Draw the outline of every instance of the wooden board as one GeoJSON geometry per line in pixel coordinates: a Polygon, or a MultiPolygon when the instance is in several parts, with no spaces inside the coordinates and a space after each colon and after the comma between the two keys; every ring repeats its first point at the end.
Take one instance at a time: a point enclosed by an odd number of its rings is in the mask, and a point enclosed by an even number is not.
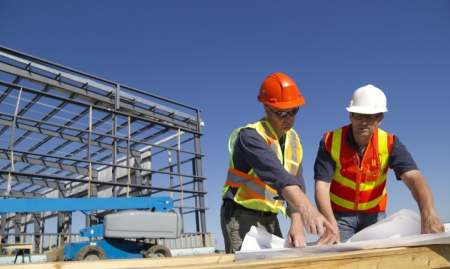
{"type": "Polygon", "coordinates": [[[242,268],[256,268],[260,269],[271,268],[349,268],[353,269],[368,268],[405,268],[409,269],[420,268],[450,268],[450,245],[433,245],[429,246],[367,250],[347,252],[336,254],[311,256],[310,257],[265,260],[248,262],[233,262],[235,256],[231,254],[213,254],[203,255],[183,256],[168,258],[113,260],[81,262],[76,261],[62,262],[53,262],[29,264],[18,264],[14,265],[14,269],[89,269],[105,269],[116,268],[120,269],[149,268],[225,268],[233,267],[242,268]]]}
{"type": "Polygon", "coordinates": [[[31,250],[33,248],[33,244],[24,244],[16,243],[18,244],[13,243],[11,244],[0,244],[0,249],[27,249],[31,250]]]}

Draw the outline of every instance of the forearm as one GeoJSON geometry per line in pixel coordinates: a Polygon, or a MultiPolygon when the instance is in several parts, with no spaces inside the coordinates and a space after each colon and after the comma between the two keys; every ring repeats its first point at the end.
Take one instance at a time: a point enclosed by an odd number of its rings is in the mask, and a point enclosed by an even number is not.
{"type": "Polygon", "coordinates": [[[316,180],[315,185],[315,198],[317,207],[320,212],[325,218],[335,229],[337,233],[332,233],[327,230],[324,235],[319,238],[315,245],[328,245],[332,244],[336,242],[338,243],[340,242],[339,235],[339,231],[337,223],[332,210],[330,199],[330,183],[320,180],[316,180]]]}
{"type": "Polygon", "coordinates": [[[413,197],[417,203],[420,211],[423,214],[428,214],[434,211],[434,205],[432,192],[429,186],[422,175],[419,170],[413,170],[402,174],[401,178],[407,186],[411,192],[413,197]]]}
{"type": "Polygon", "coordinates": [[[286,201],[294,208],[295,208],[297,212],[301,212],[310,210],[311,206],[313,208],[312,204],[308,198],[300,188],[299,186],[295,185],[290,185],[285,187],[281,190],[281,194],[286,201]]]}
{"type": "Polygon", "coordinates": [[[445,232],[445,228],[442,222],[435,212],[432,193],[430,188],[420,172],[421,171],[415,170],[411,170],[401,175],[401,179],[407,186],[410,190],[419,207],[421,215],[421,234],[436,233],[445,232]]]}
{"type": "Polygon", "coordinates": [[[333,213],[330,200],[329,191],[324,190],[316,186],[315,197],[316,204],[320,213],[331,223],[336,226],[336,221],[333,213]]]}

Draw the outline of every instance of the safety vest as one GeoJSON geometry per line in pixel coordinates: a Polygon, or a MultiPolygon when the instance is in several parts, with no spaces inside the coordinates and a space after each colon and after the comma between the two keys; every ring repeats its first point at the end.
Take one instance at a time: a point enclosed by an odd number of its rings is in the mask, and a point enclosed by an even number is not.
{"type": "Polygon", "coordinates": [[[386,184],[388,168],[388,160],[393,144],[393,135],[387,133],[380,129],[377,129],[366,147],[363,157],[361,161],[355,149],[349,146],[346,141],[350,124],[342,128],[332,132],[327,133],[325,139],[325,146],[327,150],[331,155],[336,164],[336,167],[330,189],[330,196],[332,209],[336,211],[355,211],[368,213],[381,212],[385,212],[387,201],[386,184]]]}
{"type": "Polygon", "coordinates": [[[284,207],[284,200],[280,199],[277,191],[272,188],[260,180],[256,172],[252,169],[246,173],[235,169],[233,161],[234,147],[239,131],[243,128],[253,128],[262,136],[272,150],[277,154],[278,158],[288,172],[295,177],[302,159],[302,149],[299,138],[296,132],[292,129],[286,132],[286,138],[284,146],[284,155],[279,143],[278,138],[273,128],[265,117],[261,121],[236,129],[229,138],[229,150],[231,155],[227,179],[223,188],[222,197],[225,195],[229,187],[238,188],[234,198],[235,202],[247,208],[261,211],[277,213],[281,210],[286,218],[286,211],[284,207]]]}

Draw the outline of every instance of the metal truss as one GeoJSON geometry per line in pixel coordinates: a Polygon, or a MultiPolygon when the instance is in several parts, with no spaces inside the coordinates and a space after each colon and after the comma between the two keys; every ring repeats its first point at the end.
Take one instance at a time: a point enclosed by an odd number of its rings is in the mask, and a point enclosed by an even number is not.
{"type": "MultiPolygon", "coordinates": [[[[195,223],[194,232],[206,233],[205,210],[202,168],[202,154],[200,148],[201,127],[202,123],[199,109],[114,82],[91,75],[4,47],[0,46],[0,199],[42,199],[72,197],[172,196],[175,208],[186,218],[190,215],[195,223]]],[[[24,232],[26,224],[35,221],[36,214],[31,215],[24,212],[18,225],[19,214],[2,214],[1,219],[1,232],[4,237],[11,228],[24,232]]],[[[40,223],[35,229],[42,227],[44,220],[57,214],[63,219],[64,212],[42,212],[40,223]]],[[[59,232],[69,232],[71,218],[59,221],[59,232]]]]}

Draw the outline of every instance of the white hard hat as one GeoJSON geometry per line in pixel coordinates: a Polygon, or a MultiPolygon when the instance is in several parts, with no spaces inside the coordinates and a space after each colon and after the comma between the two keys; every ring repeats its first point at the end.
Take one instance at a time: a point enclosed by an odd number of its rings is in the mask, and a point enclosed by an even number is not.
{"type": "Polygon", "coordinates": [[[378,88],[372,85],[368,85],[357,89],[353,94],[350,102],[349,107],[346,108],[349,112],[365,114],[375,114],[380,113],[387,112],[387,103],[385,94],[378,88]]]}

